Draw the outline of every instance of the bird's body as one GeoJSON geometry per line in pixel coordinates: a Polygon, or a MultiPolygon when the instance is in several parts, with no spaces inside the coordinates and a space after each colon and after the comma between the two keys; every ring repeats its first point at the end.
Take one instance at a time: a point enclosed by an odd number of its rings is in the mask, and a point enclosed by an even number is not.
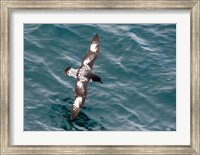
{"type": "Polygon", "coordinates": [[[83,60],[79,69],[74,69],[70,67],[67,67],[64,72],[65,74],[73,77],[77,79],[76,82],[75,89],[75,93],[74,102],[72,106],[71,113],[71,119],[74,120],[80,111],[86,99],[87,95],[87,85],[91,78],[92,80],[93,81],[102,82],[100,77],[93,73],[93,65],[95,61],[99,54],[99,38],[97,33],[93,38],[90,45],[88,50],[83,60]]]}

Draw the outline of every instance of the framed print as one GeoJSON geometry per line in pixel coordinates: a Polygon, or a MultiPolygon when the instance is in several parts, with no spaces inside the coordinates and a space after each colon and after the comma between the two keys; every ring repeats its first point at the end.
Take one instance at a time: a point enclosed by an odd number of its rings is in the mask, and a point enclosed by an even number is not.
{"type": "Polygon", "coordinates": [[[200,15],[199,11],[200,5],[199,1],[80,1],[1,1],[1,154],[199,154],[199,137],[199,99],[200,93],[199,68],[199,25],[200,15]]]}

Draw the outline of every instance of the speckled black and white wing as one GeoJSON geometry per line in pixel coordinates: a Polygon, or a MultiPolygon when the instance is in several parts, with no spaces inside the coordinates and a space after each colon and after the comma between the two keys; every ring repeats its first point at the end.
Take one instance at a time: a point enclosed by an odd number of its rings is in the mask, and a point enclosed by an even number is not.
{"type": "Polygon", "coordinates": [[[71,109],[71,120],[74,120],[76,118],[80,111],[83,105],[85,100],[84,97],[80,96],[76,96],[74,99],[74,102],[71,109]]]}
{"type": "Polygon", "coordinates": [[[83,106],[87,96],[87,84],[89,80],[90,79],[85,80],[77,79],[75,89],[75,94],[74,101],[72,105],[71,112],[71,119],[74,120],[76,118],[80,111],[83,106]]]}
{"type": "Polygon", "coordinates": [[[99,54],[100,50],[99,42],[99,38],[98,34],[95,34],[95,35],[92,40],[90,44],[87,52],[84,58],[83,59],[82,64],[81,62],[81,67],[87,65],[92,69],[93,67],[93,65],[95,61],[99,54]]]}

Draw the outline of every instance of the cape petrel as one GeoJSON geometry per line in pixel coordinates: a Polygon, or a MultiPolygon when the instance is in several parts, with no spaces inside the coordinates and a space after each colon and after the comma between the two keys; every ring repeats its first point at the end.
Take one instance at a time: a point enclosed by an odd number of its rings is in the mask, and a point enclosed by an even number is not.
{"type": "Polygon", "coordinates": [[[100,51],[99,46],[99,39],[98,34],[95,34],[95,35],[92,40],[85,56],[82,61],[81,65],[79,69],[73,69],[72,67],[68,67],[64,70],[64,74],[76,78],[75,93],[74,101],[71,110],[71,120],[73,120],[76,118],[80,111],[83,106],[87,96],[87,85],[91,78],[93,80],[91,81],[103,83],[98,75],[94,74],[92,70],[93,70],[93,65],[98,56],[100,51]]]}

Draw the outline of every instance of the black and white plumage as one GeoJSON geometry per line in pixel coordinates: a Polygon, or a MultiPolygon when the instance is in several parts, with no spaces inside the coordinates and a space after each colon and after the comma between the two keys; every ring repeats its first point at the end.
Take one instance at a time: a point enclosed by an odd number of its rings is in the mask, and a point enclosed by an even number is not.
{"type": "Polygon", "coordinates": [[[103,83],[98,75],[94,74],[92,70],[93,70],[93,65],[99,54],[100,49],[99,48],[99,38],[97,33],[93,38],[88,49],[86,54],[82,61],[81,65],[79,69],[74,69],[70,67],[67,67],[64,71],[65,75],[71,76],[77,79],[75,87],[75,95],[73,104],[71,110],[71,119],[74,120],[77,116],[82,108],[87,96],[87,85],[91,78],[93,80],[91,81],[103,83]]]}

